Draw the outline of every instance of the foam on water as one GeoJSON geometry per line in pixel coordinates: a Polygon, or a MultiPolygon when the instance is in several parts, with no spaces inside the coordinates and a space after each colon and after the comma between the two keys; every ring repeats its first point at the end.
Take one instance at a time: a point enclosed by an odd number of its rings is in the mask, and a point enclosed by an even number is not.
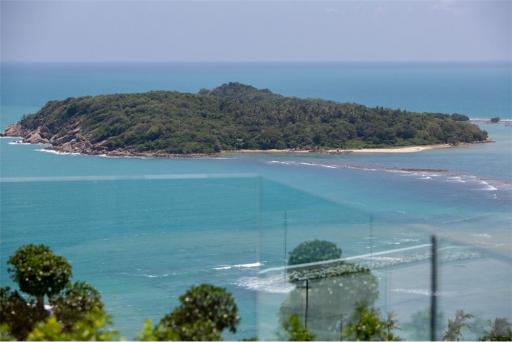
{"type": "Polygon", "coordinates": [[[263,263],[259,262],[256,262],[252,263],[241,264],[229,265],[220,265],[216,267],[215,267],[212,269],[219,270],[240,269],[254,268],[259,267],[263,265],[263,263]]]}
{"type": "MultiPolygon", "coordinates": [[[[405,288],[393,288],[395,289],[391,289],[391,292],[408,294],[424,296],[429,296],[432,294],[431,293],[430,289],[420,288],[413,288],[409,289],[405,288]]],[[[455,292],[451,291],[438,291],[437,294],[439,296],[452,296],[456,294],[455,292]]]]}
{"type": "Polygon", "coordinates": [[[234,284],[239,287],[254,291],[268,293],[285,294],[290,292],[296,287],[289,283],[286,278],[283,274],[275,274],[275,275],[264,277],[253,276],[251,277],[242,277],[236,280],[234,284]]]}
{"type": "MultiPolygon", "coordinates": [[[[166,273],[162,274],[158,274],[140,273],[133,273],[123,272],[119,272],[114,274],[125,276],[136,277],[155,278],[166,278],[170,276],[170,274],[166,273]]],[[[176,274],[171,274],[174,275],[176,274]]]]}
{"type": "Polygon", "coordinates": [[[451,183],[467,183],[473,187],[478,186],[473,190],[491,191],[512,190],[512,184],[487,179],[483,179],[471,174],[454,173],[447,170],[421,170],[380,167],[372,167],[363,165],[343,164],[328,164],[307,162],[295,161],[287,161],[274,160],[266,162],[269,164],[289,166],[296,166],[318,167],[332,169],[346,169],[370,172],[382,172],[396,174],[408,177],[416,177],[416,179],[424,181],[431,181],[436,180],[451,183]]]}
{"type": "Polygon", "coordinates": [[[31,145],[30,143],[26,143],[21,140],[15,140],[11,141],[7,144],[12,145],[31,145]]]}
{"type": "Polygon", "coordinates": [[[83,154],[75,152],[65,152],[57,151],[49,149],[41,148],[43,149],[36,149],[36,151],[41,152],[49,153],[59,155],[60,155],[79,156],[83,154]]]}

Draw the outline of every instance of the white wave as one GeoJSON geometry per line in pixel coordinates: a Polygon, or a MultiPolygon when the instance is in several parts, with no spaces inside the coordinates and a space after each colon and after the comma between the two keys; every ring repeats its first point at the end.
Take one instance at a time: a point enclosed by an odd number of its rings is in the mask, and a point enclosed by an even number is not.
{"type": "Polygon", "coordinates": [[[421,239],[407,238],[403,238],[398,241],[403,242],[419,242],[420,240],[421,239]]]}
{"type": "Polygon", "coordinates": [[[487,181],[481,179],[477,176],[460,173],[456,173],[445,171],[439,174],[439,170],[421,170],[378,167],[373,167],[345,164],[327,164],[308,162],[287,161],[273,160],[266,163],[270,164],[274,164],[292,166],[299,166],[318,167],[334,169],[346,169],[371,172],[383,172],[396,174],[408,177],[416,177],[416,179],[425,181],[428,180],[434,180],[452,183],[465,183],[473,185],[477,183],[484,186],[477,189],[480,190],[487,191],[512,190],[512,185],[505,182],[500,182],[500,183],[493,181],[492,185],[487,181]]]}
{"type": "Polygon", "coordinates": [[[472,234],[470,235],[478,238],[482,238],[489,239],[492,237],[490,234],[484,233],[474,233],[476,234],[472,234]]]}
{"type": "Polygon", "coordinates": [[[216,267],[215,267],[212,269],[219,270],[226,270],[234,268],[242,269],[247,268],[252,268],[259,267],[263,265],[263,263],[259,262],[255,262],[253,263],[240,264],[230,265],[220,265],[216,267]]]}
{"type": "Polygon", "coordinates": [[[395,262],[399,262],[403,261],[403,258],[399,257],[380,256],[379,256],[374,256],[376,257],[372,257],[366,258],[373,261],[380,261],[395,262]]]}
{"type": "Polygon", "coordinates": [[[461,178],[463,177],[457,176],[451,176],[453,177],[448,177],[447,180],[449,182],[462,183],[466,183],[466,181],[461,178]]]}
{"type": "Polygon", "coordinates": [[[41,152],[49,153],[59,155],[67,155],[78,156],[82,154],[75,152],[64,152],[47,149],[36,149],[36,151],[41,152]]]}
{"type": "Polygon", "coordinates": [[[267,277],[243,277],[235,281],[234,285],[247,289],[260,292],[284,294],[291,292],[295,287],[287,281],[286,277],[282,274],[278,274],[273,276],[267,277]]]}
{"type": "Polygon", "coordinates": [[[115,274],[120,275],[137,277],[154,278],[164,278],[169,277],[169,273],[159,274],[140,273],[134,273],[122,272],[120,272],[115,274]]]}
{"type": "Polygon", "coordinates": [[[487,191],[496,191],[499,189],[494,186],[490,185],[488,182],[484,181],[480,181],[479,183],[484,187],[478,190],[487,191]]]}
{"type": "Polygon", "coordinates": [[[229,160],[238,159],[234,157],[209,157],[207,158],[203,158],[205,159],[220,160],[229,160]]]}
{"type": "Polygon", "coordinates": [[[293,162],[281,161],[275,160],[273,160],[266,163],[272,164],[289,165],[294,165],[297,163],[293,162]]]}
{"type": "Polygon", "coordinates": [[[21,140],[15,140],[11,141],[7,144],[12,145],[30,145],[30,143],[26,143],[21,140]]]}
{"type": "Polygon", "coordinates": [[[149,278],[164,278],[169,276],[169,274],[156,275],[150,274],[141,274],[141,276],[149,278]]]}
{"type": "Polygon", "coordinates": [[[399,245],[405,243],[418,242],[421,240],[417,239],[407,238],[401,238],[403,239],[399,239],[386,242],[387,245],[399,245]]]}
{"type": "MultiPolygon", "coordinates": [[[[423,296],[429,296],[432,294],[431,293],[430,289],[416,288],[409,289],[401,288],[394,288],[396,289],[391,289],[391,292],[420,295],[423,296]]],[[[455,294],[455,292],[451,291],[439,291],[435,293],[438,295],[436,296],[451,296],[455,294]]]]}
{"type": "Polygon", "coordinates": [[[395,289],[391,289],[391,292],[401,293],[412,294],[427,296],[430,296],[431,293],[430,290],[426,289],[411,289],[397,288],[395,289]]]}
{"type": "Polygon", "coordinates": [[[321,164],[305,162],[301,162],[298,164],[308,166],[315,166],[327,168],[337,168],[337,166],[325,164],[321,164]]]}
{"type": "Polygon", "coordinates": [[[233,267],[228,265],[227,265],[225,266],[221,266],[215,267],[212,269],[219,270],[225,270],[230,269],[233,267]]]}

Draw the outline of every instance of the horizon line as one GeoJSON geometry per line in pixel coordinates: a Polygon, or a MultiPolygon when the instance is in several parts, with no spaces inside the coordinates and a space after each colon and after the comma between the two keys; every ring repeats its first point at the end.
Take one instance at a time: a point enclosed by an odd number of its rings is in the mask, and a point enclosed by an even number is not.
{"type": "Polygon", "coordinates": [[[1,61],[0,59],[0,64],[107,64],[112,63],[135,64],[224,64],[512,64],[512,60],[192,60],[194,61],[186,60],[98,60],[94,61],[80,60],[73,61],[43,60],[38,61],[20,60],[13,60],[1,61]]]}

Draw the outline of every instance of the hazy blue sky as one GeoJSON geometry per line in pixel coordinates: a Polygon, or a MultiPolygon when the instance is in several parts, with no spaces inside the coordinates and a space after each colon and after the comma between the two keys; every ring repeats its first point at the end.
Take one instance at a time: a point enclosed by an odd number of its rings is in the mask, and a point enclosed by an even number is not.
{"type": "Polygon", "coordinates": [[[197,1],[191,2],[159,1],[1,1],[1,57],[3,61],[418,61],[473,61],[512,60],[512,1],[458,1],[448,0],[426,1],[342,1],[320,2],[197,1]]]}

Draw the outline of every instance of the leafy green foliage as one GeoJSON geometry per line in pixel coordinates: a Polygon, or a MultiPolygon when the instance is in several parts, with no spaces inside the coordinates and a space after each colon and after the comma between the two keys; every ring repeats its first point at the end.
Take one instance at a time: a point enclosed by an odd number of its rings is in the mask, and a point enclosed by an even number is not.
{"type": "Polygon", "coordinates": [[[99,292],[90,285],[84,282],[68,283],[71,276],[71,267],[64,257],[54,255],[48,246],[40,245],[25,245],[18,249],[14,255],[8,259],[10,276],[18,283],[21,290],[32,296],[36,296],[37,302],[28,302],[16,291],[12,291],[8,288],[0,288],[0,310],[2,321],[10,335],[18,339],[75,339],[102,338],[103,334],[102,327],[110,324],[110,319],[104,312],[99,292]],[[49,313],[44,307],[44,295],[48,295],[52,306],[52,316],[47,320],[49,313]]]}
{"type": "MultiPolygon", "coordinates": [[[[232,295],[223,288],[218,287],[208,284],[203,284],[189,289],[184,295],[180,296],[180,305],[174,309],[171,313],[165,316],[153,330],[153,336],[160,340],[166,340],[170,339],[181,340],[222,340],[221,334],[226,328],[234,334],[240,320],[238,316],[238,309],[232,295]]],[[[147,333],[142,336],[149,336],[147,333]]]]}
{"type": "Polygon", "coordinates": [[[480,340],[485,341],[512,341],[512,324],[505,318],[497,318],[492,322],[490,322],[490,330],[486,331],[484,336],[482,336],[480,340]]]}
{"type": "Polygon", "coordinates": [[[3,324],[4,334],[11,336],[16,339],[21,340],[25,340],[30,332],[38,321],[43,320],[47,317],[46,312],[41,312],[34,307],[34,303],[28,302],[16,291],[14,291],[7,287],[2,287],[0,290],[0,320],[3,324]]]}
{"type": "Polygon", "coordinates": [[[398,328],[397,323],[392,314],[388,315],[387,319],[383,320],[380,315],[378,310],[371,308],[364,304],[359,304],[356,309],[351,321],[343,327],[342,334],[343,339],[347,340],[366,341],[397,341],[400,339],[392,333],[394,329],[398,328]]]}
{"type": "Polygon", "coordinates": [[[294,314],[295,315],[290,315],[288,319],[283,321],[282,323],[284,331],[287,333],[287,341],[312,341],[315,339],[315,335],[308,331],[301,322],[299,316],[294,314]]]}
{"type": "MultiPolygon", "coordinates": [[[[135,340],[140,341],[157,341],[158,339],[153,329],[151,320],[146,320],[145,322],[142,330],[136,338],[135,340]]],[[[170,338],[166,340],[174,340],[176,339],[170,338]]]]}
{"type": "Polygon", "coordinates": [[[330,260],[337,259],[341,258],[342,250],[333,243],[328,241],[320,240],[312,240],[303,242],[293,249],[289,256],[288,265],[297,265],[307,263],[330,260]]]}
{"type": "Polygon", "coordinates": [[[458,341],[463,340],[462,330],[469,327],[467,321],[474,317],[473,315],[464,313],[464,310],[457,310],[454,320],[448,320],[448,325],[446,330],[443,335],[443,340],[448,341],[458,341]]]}
{"type": "Polygon", "coordinates": [[[5,323],[0,323],[0,341],[14,341],[17,339],[11,334],[10,330],[10,327],[5,323]]]}
{"type": "Polygon", "coordinates": [[[457,121],[468,121],[470,120],[468,116],[462,114],[454,113],[450,116],[452,120],[457,121]]]}
{"type": "Polygon", "coordinates": [[[70,330],[73,325],[78,321],[84,319],[88,313],[94,310],[103,311],[103,305],[99,292],[91,285],[85,282],[75,282],[65,288],[63,292],[56,296],[50,298],[50,303],[53,308],[53,312],[66,331],[70,330]]]}
{"type": "Polygon", "coordinates": [[[102,310],[98,309],[93,309],[86,314],[83,318],[77,321],[66,330],[63,324],[52,314],[46,321],[38,323],[33,331],[29,335],[27,340],[32,341],[89,341],[93,340],[98,341],[109,341],[119,338],[118,332],[112,329],[112,325],[110,317],[102,310]]]}
{"type": "Polygon", "coordinates": [[[37,245],[29,244],[18,249],[14,255],[9,258],[8,263],[10,266],[8,269],[12,279],[17,283],[21,291],[36,297],[39,310],[44,311],[44,295],[51,296],[57,294],[67,285],[72,274],[71,267],[64,257],[54,255],[50,248],[44,245],[37,245]]]}
{"type": "Polygon", "coordinates": [[[23,118],[20,123],[24,129],[33,130],[39,128],[42,136],[58,146],[67,143],[79,145],[90,153],[102,153],[117,150],[139,153],[147,152],[169,154],[214,153],[222,150],[295,148],[300,149],[353,148],[470,142],[487,140],[487,133],[467,121],[465,116],[460,114],[416,113],[379,107],[373,108],[351,103],[339,103],[317,99],[302,99],[277,95],[266,89],[261,90],[238,83],[228,83],[211,90],[202,90],[197,94],[161,91],[133,94],[118,94],[89,97],[69,98],[63,101],[50,101],[37,113],[23,118]]]}

